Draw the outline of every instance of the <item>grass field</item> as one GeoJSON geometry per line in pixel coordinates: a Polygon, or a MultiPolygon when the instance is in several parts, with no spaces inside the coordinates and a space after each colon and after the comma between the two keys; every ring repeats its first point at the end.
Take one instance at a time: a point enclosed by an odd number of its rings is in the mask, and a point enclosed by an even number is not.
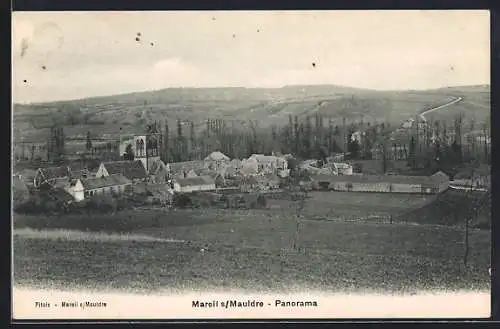
{"type": "MultiPolygon", "coordinates": [[[[471,230],[469,262],[467,268],[462,264],[463,247],[463,230],[459,228],[430,225],[415,225],[399,223],[351,222],[301,219],[296,248],[291,248],[297,226],[291,208],[277,211],[261,210],[187,210],[166,212],[159,210],[142,210],[125,214],[63,217],[25,216],[17,215],[14,219],[14,280],[16,285],[38,287],[50,285],[60,287],[72,286],[145,291],[168,289],[220,289],[267,290],[319,289],[325,291],[358,291],[413,292],[432,289],[489,289],[490,230],[471,230]]],[[[344,207],[342,211],[352,214],[356,208],[387,211],[389,206],[374,193],[363,205],[337,195],[331,202],[331,209],[344,207]]],[[[325,194],[310,201],[305,213],[328,203],[325,194]]],[[[409,205],[401,200],[393,203],[392,211],[409,205]]]]}

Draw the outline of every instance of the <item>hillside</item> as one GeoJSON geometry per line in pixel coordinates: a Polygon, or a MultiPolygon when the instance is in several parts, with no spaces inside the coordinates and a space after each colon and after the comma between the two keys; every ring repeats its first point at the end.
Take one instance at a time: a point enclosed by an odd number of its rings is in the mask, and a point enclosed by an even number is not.
{"type": "Polygon", "coordinates": [[[197,127],[201,128],[206,118],[218,118],[233,121],[236,126],[241,125],[243,120],[254,120],[260,122],[262,126],[287,123],[289,115],[298,116],[319,113],[325,116],[332,116],[339,124],[343,117],[347,120],[384,121],[397,124],[427,107],[445,103],[449,96],[465,96],[464,102],[456,105],[457,109],[477,118],[489,116],[489,87],[473,87],[448,88],[424,91],[377,91],[330,85],[317,85],[313,86],[287,86],[279,88],[175,88],[77,100],[25,105],[15,104],[13,111],[14,133],[15,139],[26,139],[35,140],[47,137],[47,129],[55,123],[64,124],[67,135],[83,135],[90,130],[97,135],[108,134],[112,136],[118,134],[121,128],[129,132],[141,131],[146,123],[155,120],[163,121],[167,119],[173,126],[177,119],[194,121],[197,127]]]}

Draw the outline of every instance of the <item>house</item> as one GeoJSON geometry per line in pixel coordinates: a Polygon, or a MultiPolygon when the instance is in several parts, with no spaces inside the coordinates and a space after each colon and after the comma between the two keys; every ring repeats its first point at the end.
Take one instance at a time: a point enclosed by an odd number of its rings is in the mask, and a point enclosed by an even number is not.
{"type": "Polygon", "coordinates": [[[342,163],[334,162],[333,165],[333,167],[338,175],[352,175],[353,173],[353,167],[350,165],[346,163],[342,163]]]}
{"type": "Polygon", "coordinates": [[[163,205],[171,205],[173,201],[173,191],[168,184],[149,184],[145,186],[145,192],[147,196],[148,202],[155,203],[163,205]]]}
{"type": "Polygon", "coordinates": [[[232,178],[233,178],[238,175],[238,169],[234,167],[230,166],[226,168],[225,172],[224,177],[229,179],[232,178]]]}
{"type": "Polygon", "coordinates": [[[345,157],[345,154],[343,153],[336,153],[329,157],[327,157],[327,163],[340,162],[344,161],[345,157]]]}
{"type": "Polygon", "coordinates": [[[77,201],[81,201],[89,197],[96,195],[100,195],[123,194],[125,191],[127,186],[132,186],[132,181],[120,173],[106,176],[87,178],[81,178],[74,179],[69,183],[65,189],[77,201]]]}
{"type": "Polygon", "coordinates": [[[68,166],[69,168],[71,178],[86,178],[91,176],[91,174],[87,167],[81,163],[72,163],[68,166]]]}
{"type": "Polygon", "coordinates": [[[431,176],[412,176],[390,175],[340,175],[334,176],[324,175],[312,177],[313,183],[313,188],[321,190],[329,190],[351,192],[367,192],[390,193],[408,193],[431,194],[437,194],[446,190],[449,186],[449,178],[443,172],[439,172],[431,176]]]}
{"type": "Polygon", "coordinates": [[[145,168],[142,161],[138,160],[133,160],[131,161],[117,161],[111,162],[101,163],[98,169],[96,174],[96,178],[106,177],[113,175],[121,174],[134,183],[142,182],[147,180],[148,176],[145,168]]]}
{"type": "Polygon", "coordinates": [[[229,162],[230,160],[230,158],[218,151],[214,151],[216,152],[213,152],[204,159],[204,161],[223,162],[229,162]]]}
{"type": "Polygon", "coordinates": [[[195,160],[193,161],[179,162],[175,163],[171,163],[167,164],[168,171],[171,178],[178,179],[199,176],[195,173],[205,168],[205,164],[204,161],[195,160]]]}
{"type": "Polygon", "coordinates": [[[278,170],[284,170],[288,169],[288,163],[287,158],[270,155],[257,154],[253,154],[249,159],[255,159],[258,164],[258,168],[259,172],[272,172],[278,170]]]}
{"type": "Polygon", "coordinates": [[[218,151],[214,152],[213,152],[204,159],[204,167],[210,170],[219,172],[223,175],[226,168],[229,164],[230,160],[230,158],[218,151]]]}
{"type": "Polygon", "coordinates": [[[229,167],[235,168],[237,170],[241,168],[242,168],[242,161],[239,159],[232,159],[229,164],[229,167]]]}
{"type": "Polygon", "coordinates": [[[450,177],[441,171],[439,171],[429,177],[432,183],[430,187],[433,192],[438,193],[440,193],[448,189],[450,185],[450,177]]]}
{"type": "Polygon", "coordinates": [[[287,170],[279,170],[277,173],[279,177],[284,178],[288,177],[290,174],[290,169],[285,169],[287,170]]]}
{"type": "Polygon", "coordinates": [[[212,177],[208,176],[200,176],[196,177],[175,179],[174,179],[173,183],[174,191],[178,193],[189,193],[197,191],[211,191],[216,190],[215,181],[212,177]]]}
{"type": "Polygon", "coordinates": [[[239,184],[241,192],[250,192],[260,187],[259,181],[257,180],[256,176],[244,176],[239,180],[239,184]]]}
{"type": "Polygon", "coordinates": [[[259,170],[259,165],[258,161],[254,158],[248,158],[250,159],[246,159],[242,160],[242,166],[240,170],[238,171],[243,175],[248,175],[257,174],[259,170]]]}
{"type": "Polygon", "coordinates": [[[166,183],[169,177],[169,171],[167,165],[161,160],[156,160],[158,161],[154,161],[151,165],[149,176],[149,180],[151,183],[158,184],[162,184],[166,183]]]}
{"type": "Polygon", "coordinates": [[[67,166],[61,166],[57,167],[53,167],[39,168],[36,173],[34,179],[33,183],[35,188],[40,188],[41,186],[46,184],[53,187],[61,182],[67,182],[70,177],[70,168],[67,166]]]}

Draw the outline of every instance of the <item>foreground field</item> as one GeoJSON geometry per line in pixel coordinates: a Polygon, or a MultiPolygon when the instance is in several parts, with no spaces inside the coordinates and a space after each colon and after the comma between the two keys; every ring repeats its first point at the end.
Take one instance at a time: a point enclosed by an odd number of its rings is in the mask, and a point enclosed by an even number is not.
{"type": "Polygon", "coordinates": [[[167,213],[151,210],[105,217],[87,218],[87,224],[97,230],[97,223],[101,223],[103,233],[75,231],[53,229],[63,227],[62,223],[72,223],[73,230],[86,223],[81,219],[16,216],[15,221],[14,244],[14,280],[16,285],[38,287],[50,285],[62,287],[72,286],[143,291],[170,289],[218,289],[268,290],[319,289],[325,291],[359,291],[412,292],[431,289],[489,289],[490,230],[471,230],[469,264],[465,267],[462,262],[464,247],[462,229],[429,225],[394,224],[313,220],[302,219],[298,231],[295,250],[292,246],[296,230],[296,222],[288,213],[270,215],[264,211],[216,211],[190,210],[167,213]],[[41,232],[28,227],[45,227],[41,232]],[[126,237],[113,232],[127,233],[126,237]]]}

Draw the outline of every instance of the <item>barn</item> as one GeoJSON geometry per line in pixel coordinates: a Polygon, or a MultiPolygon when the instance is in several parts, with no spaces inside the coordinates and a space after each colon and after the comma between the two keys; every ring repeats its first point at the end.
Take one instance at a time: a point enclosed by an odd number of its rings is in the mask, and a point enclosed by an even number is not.
{"type": "Polygon", "coordinates": [[[131,186],[132,182],[124,176],[120,174],[116,174],[112,175],[99,177],[73,179],[64,189],[77,201],[81,201],[89,197],[96,195],[101,195],[120,194],[124,193],[127,186],[131,186]]]}
{"type": "Polygon", "coordinates": [[[313,183],[313,188],[317,190],[329,190],[349,192],[369,192],[388,193],[437,194],[446,190],[449,186],[449,179],[447,175],[441,172],[438,172],[431,176],[413,176],[391,175],[343,175],[335,176],[325,175],[312,177],[313,183]]]}
{"type": "Polygon", "coordinates": [[[178,193],[189,193],[197,191],[211,191],[216,190],[215,181],[212,177],[208,176],[197,176],[199,177],[181,178],[175,179],[173,183],[174,187],[174,191],[178,193]]]}

